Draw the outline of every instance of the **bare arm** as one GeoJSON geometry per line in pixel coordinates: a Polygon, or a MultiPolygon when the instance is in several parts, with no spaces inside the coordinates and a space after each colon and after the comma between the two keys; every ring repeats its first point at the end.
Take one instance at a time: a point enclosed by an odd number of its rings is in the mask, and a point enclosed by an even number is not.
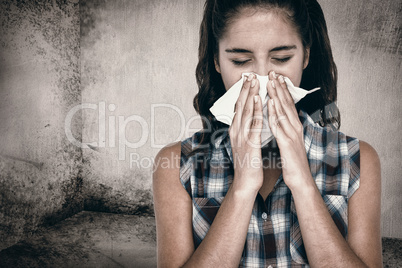
{"type": "Polygon", "coordinates": [[[361,170],[360,187],[349,200],[349,227],[348,242],[352,250],[358,255],[360,259],[370,267],[382,267],[381,225],[381,170],[380,161],[376,152],[370,145],[360,140],[360,156],[361,170]]]}
{"type": "MultiPolygon", "coordinates": [[[[161,165],[155,171],[153,179],[154,202],[156,219],[157,235],[158,267],[234,267],[238,266],[242,253],[255,196],[250,195],[237,192],[231,188],[228,192],[210,229],[207,235],[195,253],[194,250],[192,227],[192,201],[188,194],[180,183],[179,179],[179,169],[175,167],[173,168],[162,168],[161,165]]],[[[173,153],[177,154],[177,150],[180,150],[180,142],[172,147],[163,149],[159,154],[156,160],[166,158],[173,153]]]]}
{"type": "Polygon", "coordinates": [[[381,193],[380,166],[377,154],[367,143],[361,142],[361,170],[360,187],[350,199],[348,207],[348,242],[344,239],[334,223],[322,198],[316,187],[312,186],[305,189],[291,191],[294,197],[304,243],[309,261],[312,267],[320,267],[324,266],[333,267],[382,267],[382,258],[380,224],[380,201],[381,193]]]}
{"type": "MultiPolygon", "coordinates": [[[[261,130],[262,126],[262,107],[261,98],[255,99],[254,96],[258,94],[259,87],[258,82],[247,81],[236,105],[236,115],[230,131],[234,159],[235,175],[233,182],[223,201],[219,210],[206,236],[198,248],[194,251],[192,228],[192,201],[188,194],[181,184],[179,178],[179,163],[181,147],[179,143],[161,150],[156,159],[156,167],[153,178],[153,187],[157,234],[158,267],[238,267],[244,246],[253,206],[258,191],[262,184],[262,160],[257,167],[248,166],[241,169],[236,169],[236,160],[242,161],[242,157],[249,154],[250,158],[256,157],[261,159],[261,151],[258,147],[252,148],[247,145],[248,140],[241,136],[245,128],[250,127],[261,130]],[[259,115],[256,120],[249,120],[254,115],[259,115]]],[[[260,136],[261,132],[255,131],[249,135],[255,144],[261,143],[260,136]]]]}
{"type": "Polygon", "coordinates": [[[382,267],[380,224],[380,208],[381,188],[380,163],[375,150],[366,143],[360,142],[360,148],[361,166],[360,187],[349,200],[348,211],[349,216],[348,220],[349,232],[347,242],[342,236],[331,217],[318,189],[310,173],[305,152],[302,128],[301,124],[297,117],[297,113],[283,79],[277,80],[271,73],[271,78],[276,86],[269,85],[268,92],[274,100],[274,105],[270,104],[269,108],[270,120],[270,125],[277,140],[281,152],[281,156],[284,160],[283,177],[287,186],[291,189],[295,204],[303,239],[309,262],[312,267],[382,267]]]}
{"type": "Polygon", "coordinates": [[[160,151],[155,159],[155,164],[153,178],[153,188],[154,206],[156,222],[157,240],[157,257],[158,267],[181,267],[192,254],[194,250],[192,235],[192,225],[191,221],[192,211],[192,202],[190,197],[181,184],[179,178],[180,156],[181,145],[180,142],[172,146],[166,147],[160,151]]]}

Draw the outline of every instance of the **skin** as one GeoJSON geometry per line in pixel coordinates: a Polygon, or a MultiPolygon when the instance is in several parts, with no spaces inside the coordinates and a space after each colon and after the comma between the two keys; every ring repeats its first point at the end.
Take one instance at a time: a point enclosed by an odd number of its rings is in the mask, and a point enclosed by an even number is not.
{"type": "Polygon", "coordinates": [[[157,156],[153,182],[154,200],[157,231],[158,267],[238,267],[244,245],[253,205],[258,192],[265,198],[271,191],[281,171],[285,182],[290,189],[294,198],[304,243],[311,267],[381,267],[380,200],[381,191],[380,164],[377,154],[371,146],[360,140],[361,168],[360,187],[349,200],[348,211],[348,241],[344,239],[336,227],[311,176],[305,152],[302,126],[298,118],[296,109],[281,75],[289,77],[297,87],[300,83],[302,72],[308,63],[308,50],[303,49],[301,41],[293,27],[277,14],[266,10],[257,11],[249,9],[242,11],[219,42],[219,54],[215,61],[217,71],[221,73],[226,89],[230,88],[241,76],[242,72],[252,72],[262,75],[269,74],[271,82],[268,83],[267,90],[271,100],[268,108],[270,126],[278,144],[281,155],[286,164],[282,170],[265,168],[258,164],[239,169],[236,162],[247,155],[262,160],[263,152],[259,147],[249,145],[261,143],[260,136],[262,125],[262,106],[261,99],[257,97],[259,88],[258,81],[251,74],[245,82],[236,106],[236,114],[229,131],[234,159],[234,180],[204,240],[198,248],[194,250],[192,234],[192,200],[180,183],[179,176],[180,143],[176,143],[161,150],[157,156]],[[167,163],[170,165],[157,165],[157,163],[167,163]],[[238,61],[247,62],[239,66],[238,61]],[[287,61],[277,60],[289,57],[287,61]]]}

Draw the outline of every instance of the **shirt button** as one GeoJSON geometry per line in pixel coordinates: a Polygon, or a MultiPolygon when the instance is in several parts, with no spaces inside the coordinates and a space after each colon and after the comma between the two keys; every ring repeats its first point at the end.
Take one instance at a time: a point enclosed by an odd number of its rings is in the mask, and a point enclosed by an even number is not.
{"type": "MultiPolygon", "coordinates": [[[[263,220],[267,220],[268,216],[266,212],[263,212],[262,214],[262,218],[263,220]]],[[[272,267],[271,266],[271,268],[272,268],[272,267]]]]}

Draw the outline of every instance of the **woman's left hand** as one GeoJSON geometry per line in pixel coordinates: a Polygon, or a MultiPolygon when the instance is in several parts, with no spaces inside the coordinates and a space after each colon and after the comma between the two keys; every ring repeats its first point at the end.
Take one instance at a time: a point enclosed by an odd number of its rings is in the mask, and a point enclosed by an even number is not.
{"type": "Polygon", "coordinates": [[[269,125],[278,145],[280,152],[282,164],[282,173],[284,181],[291,191],[304,188],[302,187],[313,183],[313,181],[306,154],[303,133],[303,126],[300,121],[298,115],[294,102],[287,88],[287,86],[282,75],[278,76],[273,71],[269,75],[269,81],[267,85],[267,90],[270,98],[268,106],[269,125]]]}

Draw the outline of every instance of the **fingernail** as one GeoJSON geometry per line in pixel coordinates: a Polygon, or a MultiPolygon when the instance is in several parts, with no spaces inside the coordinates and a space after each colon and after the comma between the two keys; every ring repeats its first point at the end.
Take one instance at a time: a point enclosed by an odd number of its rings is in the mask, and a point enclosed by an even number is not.
{"type": "Polygon", "coordinates": [[[251,83],[251,87],[254,87],[256,84],[256,79],[253,79],[251,83]]]}
{"type": "Polygon", "coordinates": [[[272,79],[271,81],[271,84],[274,89],[275,89],[275,83],[272,79]]]}
{"type": "Polygon", "coordinates": [[[284,78],[281,74],[279,77],[279,81],[282,83],[284,83],[284,78]]]}
{"type": "Polygon", "coordinates": [[[254,98],[254,102],[257,103],[258,101],[258,97],[260,96],[255,95],[254,98]]]}
{"type": "Polygon", "coordinates": [[[271,73],[274,78],[278,77],[277,76],[275,72],[276,71],[272,71],[271,73]]]}
{"type": "Polygon", "coordinates": [[[274,105],[274,100],[272,99],[270,99],[270,102],[273,107],[274,105]]]}
{"type": "Polygon", "coordinates": [[[250,81],[253,79],[253,74],[251,74],[249,75],[247,80],[250,81]]]}

